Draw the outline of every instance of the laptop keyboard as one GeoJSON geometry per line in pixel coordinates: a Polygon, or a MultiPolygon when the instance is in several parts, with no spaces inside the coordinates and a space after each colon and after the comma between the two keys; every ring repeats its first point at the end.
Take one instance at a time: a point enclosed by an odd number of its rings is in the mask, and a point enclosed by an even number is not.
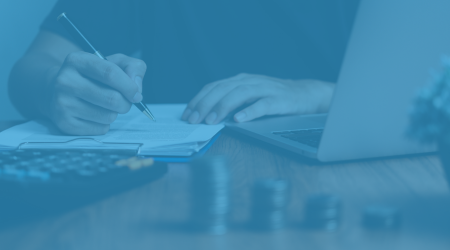
{"type": "Polygon", "coordinates": [[[316,148],[320,147],[319,146],[323,130],[322,128],[316,128],[314,129],[304,129],[294,130],[278,131],[272,132],[273,134],[278,135],[285,138],[316,148]]]}

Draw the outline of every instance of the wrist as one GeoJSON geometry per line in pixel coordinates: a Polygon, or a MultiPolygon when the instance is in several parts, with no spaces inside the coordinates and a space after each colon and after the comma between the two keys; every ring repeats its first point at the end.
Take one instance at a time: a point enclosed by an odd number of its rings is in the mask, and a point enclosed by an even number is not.
{"type": "Polygon", "coordinates": [[[41,114],[46,117],[50,117],[50,108],[54,91],[54,83],[60,69],[60,66],[51,66],[45,73],[43,79],[43,83],[42,87],[43,87],[42,95],[40,95],[40,100],[38,100],[38,109],[41,114]]]}
{"type": "Polygon", "coordinates": [[[328,82],[316,80],[298,80],[294,81],[297,88],[297,92],[299,96],[302,96],[302,102],[299,102],[299,105],[297,111],[302,114],[309,113],[324,113],[328,112],[334,92],[335,84],[328,82]]]}
{"type": "Polygon", "coordinates": [[[335,85],[334,83],[324,82],[319,82],[320,87],[318,88],[318,92],[319,90],[321,95],[320,98],[320,102],[318,108],[318,113],[324,113],[328,112],[329,108],[331,104],[332,98],[334,93],[335,85]]]}

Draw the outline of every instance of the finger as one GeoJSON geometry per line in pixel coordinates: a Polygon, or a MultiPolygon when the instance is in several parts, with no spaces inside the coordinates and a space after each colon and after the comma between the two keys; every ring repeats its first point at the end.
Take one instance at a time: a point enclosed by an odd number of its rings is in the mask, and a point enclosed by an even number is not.
{"type": "Polygon", "coordinates": [[[210,92],[201,99],[193,109],[192,108],[193,112],[187,120],[192,124],[198,123],[202,121],[210,112],[213,107],[225,96],[231,91],[236,88],[238,84],[235,82],[227,82],[229,83],[224,83],[216,85],[210,92]]]}
{"type": "Polygon", "coordinates": [[[84,52],[76,52],[69,54],[66,58],[66,63],[73,66],[79,73],[102,83],[118,91],[127,98],[130,102],[136,103],[142,101],[142,94],[138,91],[138,87],[120,67],[114,63],[109,61],[103,60],[92,54],[84,52]]]}
{"type": "Polygon", "coordinates": [[[252,120],[261,117],[265,115],[273,115],[279,113],[275,110],[277,110],[277,103],[274,99],[268,98],[264,98],[257,101],[253,104],[237,113],[234,116],[234,120],[237,122],[244,122],[252,120]]]}
{"type": "Polygon", "coordinates": [[[222,81],[217,81],[219,82],[215,82],[205,85],[200,91],[188,104],[182,115],[181,119],[184,120],[186,120],[191,116],[192,112],[192,111],[200,100],[210,92],[215,86],[221,82],[222,81]]]}
{"type": "Polygon", "coordinates": [[[246,74],[239,74],[239,75],[229,78],[218,81],[205,85],[202,89],[188,104],[182,116],[182,120],[187,120],[191,115],[194,109],[200,100],[201,100],[213,89],[218,85],[221,84],[227,84],[227,83],[239,80],[246,76],[246,74]]]}
{"type": "Polygon", "coordinates": [[[138,87],[139,92],[143,93],[142,92],[142,82],[146,72],[147,68],[147,67],[146,63],[142,60],[126,56],[127,55],[120,54],[117,54],[107,57],[109,61],[110,61],[118,65],[135,83],[138,87]]]}
{"type": "Polygon", "coordinates": [[[208,124],[217,124],[222,120],[231,112],[237,108],[247,103],[251,103],[263,97],[268,95],[266,88],[262,88],[255,85],[240,85],[227,94],[226,96],[222,98],[206,117],[204,121],[208,124]]]}
{"type": "Polygon", "coordinates": [[[95,105],[89,103],[80,99],[76,99],[76,104],[77,108],[72,110],[73,116],[80,119],[93,122],[96,123],[108,125],[112,123],[117,119],[118,113],[111,111],[95,105]]]}
{"type": "Polygon", "coordinates": [[[131,107],[131,103],[121,94],[117,91],[107,86],[95,83],[91,80],[87,79],[82,76],[78,74],[71,74],[68,78],[67,75],[66,73],[66,77],[61,77],[57,80],[59,85],[57,86],[60,90],[68,95],[72,95],[84,100],[92,104],[121,114],[125,114],[129,111],[131,107]]]}
{"type": "Polygon", "coordinates": [[[57,121],[56,124],[61,131],[66,134],[73,135],[83,136],[84,135],[101,135],[106,134],[109,130],[109,125],[101,124],[89,121],[87,121],[73,117],[69,117],[65,119],[61,119],[58,123],[57,121]]]}

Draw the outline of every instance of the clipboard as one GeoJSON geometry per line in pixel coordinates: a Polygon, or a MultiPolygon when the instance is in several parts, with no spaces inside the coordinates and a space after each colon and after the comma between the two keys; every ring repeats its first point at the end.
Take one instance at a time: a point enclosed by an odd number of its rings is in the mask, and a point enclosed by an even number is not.
{"type": "Polygon", "coordinates": [[[45,150],[58,149],[58,145],[65,144],[63,149],[70,150],[77,150],[76,143],[78,142],[87,141],[97,143],[102,146],[97,149],[87,149],[90,150],[106,150],[110,149],[112,150],[131,151],[128,153],[132,153],[138,155],[141,147],[144,143],[117,143],[105,142],[97,140],[93,138],[85,137],[87,138],[78,138],[70,140],[63,142],[26,142],[19,144],[16,150],[25,149],[38,149],[45,150]],[[108,145],[122,145],[123,147],[118,148],[116,147],[112,148],[108,148],[108,145]],[[73,144],[75,145],[72,147],[66,145],[73,144]],[[37,147],[41,145],[45,145],[45,147],[37,147]]]}
{"type": "MultiPolygon", "coordinates": [[[[108,150],[107,145],[122,145],[123,147],[119,148],[115,147],[109,149],[113,150],[128,151],[128,153],[138,155],[140,151],[140,148],[145,144],[141,143],[117,143],[105,142],[101,141],[91,138],[85,137],[87,138],[78,138],[63,142],[26,142],[19,144],[16,150],[25,149],[36,149],[45,150],[58,149],[59,144],[59,151],[62,144],[66,144],[63,149],[70,150],[74,150],[78,149],[75,146],[77,142],[88,141],[97,143],[102,146],[97,149],[87,149],[90,150],[108,150]],[[67,144],[74,144],[74,147],[67,147],[67,144]],[[45,145],[45,147],[37,147],[41,145],[45,145]]],[[[144,158],[153,158],[156,162],[177,163],[187,163],[191,161],[196,158],[203,156],[220,136],[221,132],[218,132],[205,146],[196,153],[190,156],[175,156],[171,157],[163,156],[141,156],[144,158]]]]}
{"type": "Polygon", "coordinates": [[[221,132],[218,132],[209,142],[209,143],[196,153],[190,156],[186,157],[157,157],[159,156],[152,157],[155,161],[159,162],[174,163],[188,163],[193,160],[204,155],[214,143],[220,136],[221,132]]]}

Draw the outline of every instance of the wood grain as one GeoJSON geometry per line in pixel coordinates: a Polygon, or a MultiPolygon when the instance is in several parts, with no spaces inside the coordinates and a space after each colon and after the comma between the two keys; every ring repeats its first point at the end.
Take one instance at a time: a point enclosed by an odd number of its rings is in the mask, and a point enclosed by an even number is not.
{"type": "Polygon", "coordinates": [[[0,230],[0,249],[125,249],[208,249],[390,249],[450,249],[450,206],[449,191],[439,159],[436,155],[424,155],[327,164],[317,163],[229,131],[224,132],[208,153],[229,156],[232,176],[232,225],[228,234],[217,236],[188,232],[181,227],[188,218],[189,200],[189,167],[184,164],[170,164],[168,175],[157,181],[60,215],[0,230]],[[249,215],[249,190],[254,181],[261,178],[281,178],[290,180],[293,188],[288,213],[290,224],[287,229],[274,233],[254,232],[243,227],[249,215]],[[300,227],[303,205],[307,195],[328,193],[340,196],[343,201],[343,222],[337,232],[310,231],[300,227]],[[365,206],[379,203],[400,207],[403,217],[403,225],[400,231],[369,231],[360,226],[361,212],[365,206]]]}

